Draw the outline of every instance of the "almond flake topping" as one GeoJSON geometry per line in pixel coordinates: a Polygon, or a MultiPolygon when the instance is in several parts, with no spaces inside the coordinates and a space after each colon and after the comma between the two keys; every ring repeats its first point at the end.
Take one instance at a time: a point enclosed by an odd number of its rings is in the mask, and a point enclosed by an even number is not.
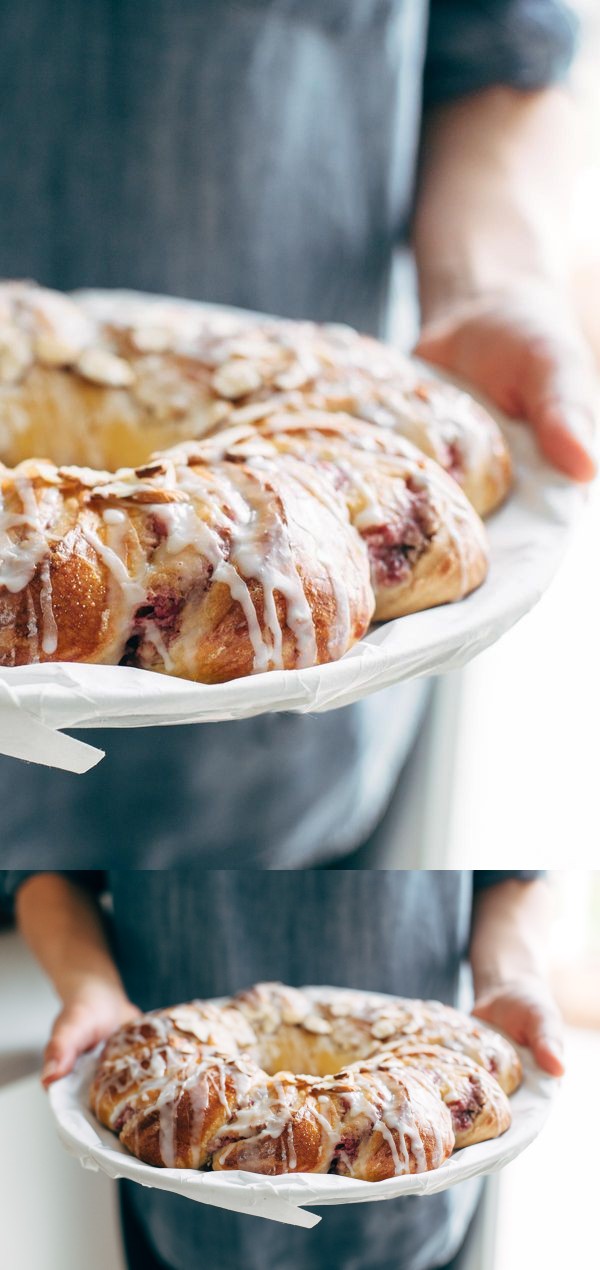
{"type": "Polygon", "coordinates": [[[303,1021],[303,1025],[306,1030],[312,1033],[325,1035],[330,1033],[332,1029],[330,1023],[326,1020],[315,1014],[309,1014],[303,1021]]]}
{"type": "Polygon", "coordinates": [[[213,1026],[210,1021],[201,1017],[193,1010],[183,1007],[170,1011],[170,1018],[179,1031],[194,1036],[202,1042],[207,1042],[212,1033],[213,1026]]]}
{"type": "Polygon", "coordinates": [[[273,381],[277,387],[285,391],[293,390],[301,387],[307,383],[309,376],[306,369],[299,363],[291,365],[288,369],[277,374],[273,381]]]}
{"type": "Polygon", "coordinates": [[[273,396],[259,402],[254,402],[240,407],[230,408],[231,412],[230,417],[231,423],[240,424],[249,424],[267,417],[277,411],[281,409],[281,398],[273,396]]]}
{"type": "Polygon", "coordinates": [[[0,331],[0,383],[12,383],[17,382],[28,368],[32,360],[32,351],[30,343],[26,335],[16,327],[8,326],[0,331]]]}
{"type": "Polygon", "coordinates": [[[172,346],[173,340],[172,333],[165,327],[157,325],[147,324],[134,328],[131,333],[132,340],[136,348],[143,353],[158,353],[166,351],[172,346]]]}
{"type": "Polygon", "coordinates": [[[302,1023],[306,1016],[308,1010],[308,1006],[305,1010],[292,1006],[284,1006],[281,1013],[281,1017],[284,1024],[292,1025],[302,1023]]]}
{"type": "Polygon", "coordinates": [[[343,1018],[344,1017],[349,1017],[356,1012],[356,1003],[342,999],[336,1000],[332,1000],[329,1006],[330,1013],[335,1017],[343,1018]]]}
{"type": "Polygon", "coordinates": [[[393,1035],[398,1031],[397,1025],[393,1020],[382,1018],[374,1023],[371,1028],[371,1033],[375,1039],[385,1039],[393,1035]]]}
{"type": "Polygon", "coordinates": [[[63,367],[72,364],[80,354],[80,348],[52,331],[43,331],[36,337],[34,348],[36,359],[47,367],[63,367]]]}
{"type": "Polygon", "coordinates": [[[252,363],[234,359],[230,359],[217,368],[212,377],[212,384],[215,391],[225,398],[236,399],[260,388],[263,382],[261,374],[252,363]]]}
{"type": "Polygon", "coordinates": [[[76,369],[84,378],[104,386],[115,387],[128,387],[134,383],[134,374],[129,364],[123,359],[104,349],[91,347],[84,350],[76,362],[76,369]]]}

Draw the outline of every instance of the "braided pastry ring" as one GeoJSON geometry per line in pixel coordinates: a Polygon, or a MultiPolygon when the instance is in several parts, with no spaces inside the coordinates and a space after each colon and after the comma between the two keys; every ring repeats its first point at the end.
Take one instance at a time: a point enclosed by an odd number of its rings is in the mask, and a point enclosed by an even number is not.
{"type": "Polygon", "coordinates": [[[127,1149],[147,1163],[160,1167],[238,1169],[273,1175],[288,1172],[330,1172],[369,1181],[437,1169],[455,1149],[500,1135],[511,1124],[507,1095],[522,1079],[518,1056],[508,1041],[469,1017],[441,1004],[331,989],[298,990],[268,983],[256,985],[219,1004],[201,1001],[150,1013],[111,1036],[100,1057],[90,1092],[90,1106],[100,1121],[118,1135],[127,1149]]]}

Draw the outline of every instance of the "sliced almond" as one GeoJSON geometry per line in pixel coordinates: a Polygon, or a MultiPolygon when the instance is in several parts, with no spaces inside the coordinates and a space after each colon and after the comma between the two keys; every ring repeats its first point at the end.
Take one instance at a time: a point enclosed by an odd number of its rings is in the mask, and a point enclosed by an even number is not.
{"type": "Polygon", "coordinates": [[[230,359],[237,358],[250,362],[255,361],[281,362],[282,355],[280,349],[276,347],[258,331],[246,331],[239,335],[232,336],[215,349],[216,359],[222,364],[230,359]]]}
{"type": "Polygon", "coordinates": [[[139,478],[147,478],[158,475],[164,475],[167,473],[167,469],[164,463],[157,459],[156,461],[143,465],[134,469],[135,475],[139,478]]]}
{"type": "Polygon", "coordinates": [[[37,336],[34,346],[34,350],[37,360],[47,367],[61,367],[70,365],[80,356],[80,348],[51,331],[43,331],[37,336]]]}
{"type": "Polygon", "coordinates": [[[61,480],[94,489],[103,482],[110,482],[112,479],[112,474],[86,467],[72,466],[65,465],[58,468],[58,474],[61,480]]]}
{"type": "Polygon", "coordinates": [[[399,1030],[396,1022],[388,1018],[379,1018],[371,1027],[371,1034],[376,1039],[386,1039],[392,1036],[399,1030]]]}
{"type": "Polygon", "coordinates": [[[212,377],[212,386],[218,394],[226,398],[234,400],[260,388],[264,382],[258,369],[253,363],[237,359],[230,359],[217,368],[212,377]]]}
{"type": "Polygon", "coordinates": [[[160,505],[189,502],[188,495],[182,491],[156,486],[115,481],[105,485],[100,485],[92,490],[92,498],[97,499],[110,499],[114,498],[142,505],[160,505]]]}
{"type": "Polygon", "coordinates": [[[142,504],[158,505],[189,502],[189,497],[187,493],[179,490],[160,487],[147,487],[139,486],[134,488],[132,492],[129,496],[134,502],[142,504]]]}
{"type": "Polygon", "coordinates": [[[401,1025],[398,1030],[402,1033],[403,1036],[410,1035],[420,1032],[422,1028],[422,1023],[417,1019],[413,1019],[407,1018],[401,1025]]]}
{"type": "Polygon", "coordinates": [[[222,1013],[221,1022],[232,1034],[237,1042],[241,1045],[246,1047],[256,1043],[256,1037],[250,1024],[243,1014],[235,1008],[225,1008],[222,1013]]]}
{"type": "Polygon", "coordinates": [[[281,408],[281,398],[274,396],[259,402],[255,402],[239,407],[231,409],[230,418],[231,424],[250,424],[267,417],[281,408]]]}
{"type": "Polygon", "coordinates": [[[134,374],[128,362],[105,349],[97,347],[91,347],[84,350],[75,364],[77,371],[85,378],[100,385],[112,387],[127,387],[134,383],[134,374]]]}
{"type": "Polygon", "coordinates": [[[145,353],[158,353],[166,351],[173,346],[173,334],[167,327],[148,323],[134,328],[131,332],[131,339],[138,351],[145,353]]]}
{"type": "Polygon", "coordinates": [[[175,1026],[178,1026],[179,1031],[183,1031],[190,1036],[196,1036],[196,1040],[201,1040],[204,1044],[210,1038],[211,1032],[210,1024],[201,1019],[175,1019],[175,1026]]]}
{"type": "Polygon", "coordinates": [[[307,1009],[297,1008],[293,1006],[287,1006],[282,1009],[281,1017],[284,1024],[293,1025],[302,1023],[306,1017],[307,1013],[307,1009]]]}
{"type": "Polygon", "coordinates": [[[25,333],[14,326],[7,326],[0,330],[0,383],[15,383],[21,378],[32,362],[32,350],[30,342],[25,333]]]}
{"type": "Polygon", "coordinates": [[[281,1020],[280,1015],[276,1010],[265,1010],[259,1013],[259,1030],[269,1034],[275,1033],[279,1028],[281,1020]]]}
{"type": "Polygon", "coordinates": [[[354,1012],[352,1002],[341,999],[332,1001],[329,1005],[330,1013],[335,1017],[343,1018],[351,1016],[354,1012]]]}
{"type": "Polygon", "coordinates": [[[302,1020],[303,1027],[308,1031],[312,1033],[325,1035],[330,1033],[332,1029],[331,1023],[315,1014],[310,1014],[302,1020]]]}
{"type": "Polygon", "coordinates": [[[302,387],[308,382],[309,376],[306,369],[299,363],[291,365],[289,368],[281,372],[274,377],[274,382],[276,386],[285,391],[290,391],[302,387]]]}
{"type": "Polygon", "coordinates": [[[210,1023],[207,1021],[199,1018],[191,1012],[178,1012],[172,1013],[171,1018],[176,1027],[183,1032],[194,1036],[200,1041],[205,1043],[209,1040],[212,1030],[210,1023]]]}
{"type": "Polygon", "coordinates": [[[219,400],[215,400],[202,407],[201,421],[203,430],[214,427],[232,415],[233,408],[229,401],[219,400]]]}

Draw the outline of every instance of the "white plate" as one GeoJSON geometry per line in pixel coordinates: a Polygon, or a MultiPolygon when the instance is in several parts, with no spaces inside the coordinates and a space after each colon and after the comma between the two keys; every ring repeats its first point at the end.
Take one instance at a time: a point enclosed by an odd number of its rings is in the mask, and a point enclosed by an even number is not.
{"type": "Polygon", "coordinates": [[[263,673],[218,685],[203,685],[133,668],[60,663],[0,669],[0,753],[83,773],[100,760],[102,752],[71,737],[57,735],[56,728],[133,727],[223,721],[274,711],[318,712],[340,707],[395,682],[444,672],[461,666],[493,643],[536,603],[550,583],[565,549],[569,531],[583,503],[582,491],[543,462],[528,429],[500,420],[509,442],[515,464],[515,487],[506,505],[487,522],[492,556],[489,576],[481,588],[464,601],[380,624],[338,662],[310,669],[263,673]]]}
{"type": "Polygon", "coordinates": [[[444,1165],[428,1173],[397,1177],[373,1184],[332,1175],[296,1174],[267,1177],[243,1171],[211,1172],[154,1168],[129,1154],[114,1134],[100,1125],[88,1108],[88,1091],[100,1048],[79,1060],[73,1073],[50,1087],[50,1104],[63,1145],[89,1169],[101,1171],[112,1178],[128,1178],[143,1185],[183,1195],[195,1201],[309,1228],[321,1219],[316,1213],[306,1212],[304,1207],[379,1201],[412,1194],[434,1194],[473,1177],[498,1171],[521,1153],[538,1135],[547,1117],[558,1082],[537,1069],[528,1051],[521,1051],[524,1071],[524,1083],[510,1099],[513,1121],[506,1133],[499,1138],[456,1151],[444,1165]]]}

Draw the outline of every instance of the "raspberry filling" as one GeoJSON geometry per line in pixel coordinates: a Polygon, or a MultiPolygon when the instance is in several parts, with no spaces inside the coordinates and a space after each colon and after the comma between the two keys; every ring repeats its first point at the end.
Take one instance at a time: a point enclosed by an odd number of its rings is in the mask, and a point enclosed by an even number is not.
{"type": "Polygon", "coordinates": [[[355,1158],[358,1152],[359,1146],[359,1139],[354,1135],[345,1135],[336,1143],[335,1152],[342,1152],[348,1161],[352,1162],[355,1158]]]}
{"type": "Polygon", "coordinates": [[[449,1107],[452,1117],[453,1126],[455,1131],[463,1131],[468,1129],[471,1125],[477,1111],[477,1107],[471,1106],[467,1107],[456,1103],[449,1104],[449,1107]]]}
{"type": "Polygon", "coordinates": [[[446,469],[454,479],[459,481],[463,479],[465,475],[465,469],[464,454],[458,441],[454,440],[446,443],[447,457],[446,469]]]}
{"type": "Polygon", "coordinates": [[[115,1122],[113,1126],[113,1131],[119,1133],[133,1116],[135,1113],[134,1105],[130,1104],[122,1111],[121,1114],[115,1122]]]}
{"type": "Polygon", "coordinates": [[[365,530],[362,535],[367,545],[374,581],[377,586],[398,585],[407,580],[415,564],[428,545],[436,531],[437,519],[429,498],[425,490],[411,490],[409,484],[410,504],[406,514],[400,519],[365,530]]]}
{"type": "Polygon", "coordinates": [[[452,1101],[448,1100],[447,1105],[452,1115],[453,1127],[455,1132],[468,1130],[484,1104],[483,1092],[477,1087],[471,1087],[471,1096],[466,1099],[452,1101]]]}
{"type": "Polygon", "coordinates": [[[164,633],[176,633],[180,613],[183,603],[183,597],[173,590],[157,594],[150,592],[147,598],[147,603],[139,608],[136,613],[136,623],[149,619],[164,633]]]}

